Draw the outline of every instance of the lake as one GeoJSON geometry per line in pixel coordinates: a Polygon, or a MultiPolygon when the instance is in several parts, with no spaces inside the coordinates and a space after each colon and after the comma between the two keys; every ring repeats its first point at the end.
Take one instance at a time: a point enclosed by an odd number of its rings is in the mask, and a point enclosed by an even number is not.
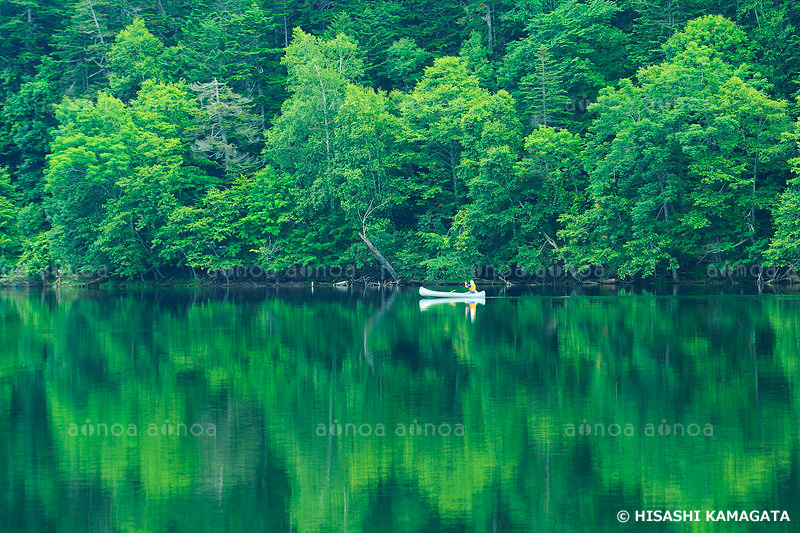
{"type": "Polygon", "coordinates": [[[0,525],[2,532],[47,532],[468,531],[798,531],[800,504],[800,295],[782,289],[757,293],[754,287],[665,290],[609,289],[510,291],[475,305],[460,302],[422,305],[415,290],[307,288],[200,290],[9,290],[0,292],[0,525]],[[792,522],[708,523],[705,511],[786,511],[792,522]],[[634,512],[649,510],[700,510],[698,523],[637,523],[634,512]]]}

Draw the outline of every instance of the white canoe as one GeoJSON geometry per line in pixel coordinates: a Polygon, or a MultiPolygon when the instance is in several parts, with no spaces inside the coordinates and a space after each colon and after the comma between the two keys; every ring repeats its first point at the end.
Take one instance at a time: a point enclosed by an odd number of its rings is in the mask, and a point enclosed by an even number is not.
{"type": "Polygon", "coordinates": [[[420,287],[419,292],[420,296],[428,298],[442,298],[464,300],[477,300],[485,298],[485,291],[481,291],[476,293],[468,293],[446,292],[429,290],[423,287],[420,287]]]}

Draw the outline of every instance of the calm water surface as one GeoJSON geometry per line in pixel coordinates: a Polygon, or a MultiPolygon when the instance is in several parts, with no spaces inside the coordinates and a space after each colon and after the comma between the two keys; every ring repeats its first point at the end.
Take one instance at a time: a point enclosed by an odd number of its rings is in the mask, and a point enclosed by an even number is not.
{"type": "Polygon", "coordinates": [[[473,306],[462,303],[421,306],[415,291],[305,289],[206,291],[0,291],[0,532],[27,532],[454,531],[797,531],[800,520],[800,296],[793,294],[696,293],[659,295],[638,291],[615,293],[511,294],[473,306]],[[688,524],[619,524],[616,513],[646,509],[697,510],[787,510],[792,523],[688,524]]]}

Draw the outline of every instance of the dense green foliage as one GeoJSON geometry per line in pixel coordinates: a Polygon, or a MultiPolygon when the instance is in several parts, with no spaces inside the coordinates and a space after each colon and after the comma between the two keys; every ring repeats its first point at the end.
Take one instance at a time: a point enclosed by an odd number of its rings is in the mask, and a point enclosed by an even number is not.
{"type": "Polygon", "coordinates": [[[711,268],[769,264],[779,273],[800,265],[800,225],[796,96],[800,88],[799,7],[789,0],[729,4],[704,1],[504,0],[452,4],[422,0],[299,2],[58,0],[9,0],[0,7],[0,262],[5,280],[46,279],[65,266],[103,268],[113,277],[143,279],[193,275],[250,264],[277,271],[298,266],[353,266],[377,276],[373,244],[404,278],[457,279],[483,266],[529,274],[556,264],[578,271],[600,266],[604,278],[694,278],[711,268]]]}

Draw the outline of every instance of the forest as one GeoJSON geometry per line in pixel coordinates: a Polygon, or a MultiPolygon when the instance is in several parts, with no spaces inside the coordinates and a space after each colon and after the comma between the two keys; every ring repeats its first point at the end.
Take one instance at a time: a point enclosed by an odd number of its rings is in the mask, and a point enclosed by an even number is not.
{"type": "Polygon", "coordinates": [[[5,284],[52,282],[86,268],[117,280],[223,279],[237,267],[256,265],[275,278],[297,266],[350,268],[363,279],[460,280],[485,268],[524,280],[546,269],[620,280],[698,280],[710,271],[756,265],[772,279],[792,278],[800,264],[800,51],[800,4],[789,0],[714,2],[707,0],[461,0],[455,3],[426,0],[5,0],[0,8],[0,281],[5,284]]]}

